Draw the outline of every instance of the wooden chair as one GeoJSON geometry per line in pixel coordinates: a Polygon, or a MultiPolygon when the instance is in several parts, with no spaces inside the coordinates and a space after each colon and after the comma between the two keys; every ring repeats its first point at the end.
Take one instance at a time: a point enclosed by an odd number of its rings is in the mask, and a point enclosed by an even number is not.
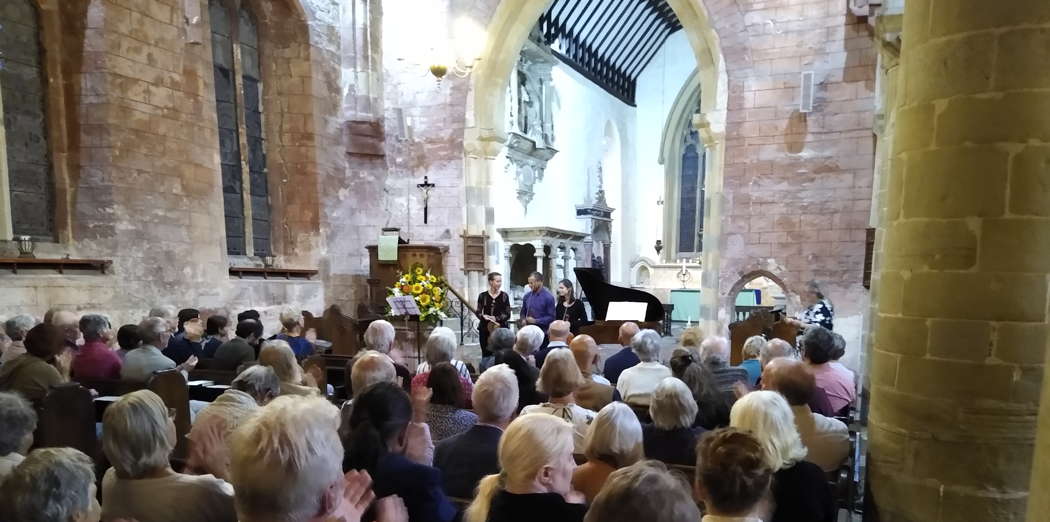
{"type": "Polygon", "coordinates": [[[172,459],[184,461],[187,457],[188,443],[186,436],[190,429],[189,395],[186,381],[180,371],[173,369],[154,372],[147,384],[146,388],[157,394],[169,408],[173,408],[176,413],[175,422],[177,443],[172,455],[172,459]]]}
{"type": "Polygon", "coordinates": [[[97,458],[100,452],[99,443],[96,434],[96,415],[91,392],[86,388],[75,382],[62,384],[51,388],[48,393],[36,408],[38,418],[37,427],[34,436],[34,448],[49,447],[71,447],[79,450],[93,458],[97,458]]]}

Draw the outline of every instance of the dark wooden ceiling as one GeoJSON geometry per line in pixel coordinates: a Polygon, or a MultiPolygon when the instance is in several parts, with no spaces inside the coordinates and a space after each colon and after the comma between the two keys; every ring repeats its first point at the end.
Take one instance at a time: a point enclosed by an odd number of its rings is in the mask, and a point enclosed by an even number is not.
{"type": "Polygon", "coordinates": [[[539,21],[540,31],[558,58],[616,97],[630,105],[635,105],[636,82],[639,75],[652,60],[669,36],[683,27],[666,0],[554,0],[539,21]]]}

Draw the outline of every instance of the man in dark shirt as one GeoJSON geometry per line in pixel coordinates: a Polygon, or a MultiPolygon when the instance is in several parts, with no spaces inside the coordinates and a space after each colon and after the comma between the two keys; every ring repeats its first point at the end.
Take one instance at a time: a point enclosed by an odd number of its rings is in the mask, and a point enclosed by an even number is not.
{"type": "Polygon", "coordinates": [[[533,272],[528,278],[528,286],[531,291],[526,292],[523,299],[520,315],[523,325],[537,325],[545,334],[555,318],[556,308],[554,297],[543,285],[543,275],[538,272],[533,272]]]}
{"type": "Polygon", "coordinates": [[[619,327],[618,342],[623,348],[618,352],[607,359],[604,365],[604,375],[610,382],[614,388],[620,375],[625,370],[638,364],[640,361],[630,346],[632,338],[640,331],[639,326],[633,322],[625,322],[619,327]]]}
{"type": "Polygon", "coordinates": [[[472,498],[477,485],[484,476],[499,473],[498,445],[502,434],[512,419],[518,404],[518,389],[516,377],[507,365],[497,365],[485,371],[477,380],[472,395],[472,402],[479,418],[477,424],[465,432],[447,439],[438,444],[435,451],[434,464],[443,473],[443,489],[448,496],[462,498],[472,498]]]}
{"type": "Polygon", "coordinates": [[[216,349],[214,357],[214,365],[216,369],[229,370],[235,370],[242,364],[256,359],[255,345],[263,335],[263,327],[261,323],[251,319],[247,319],[238,323],[234,338],[222,344],[216,349]]]}

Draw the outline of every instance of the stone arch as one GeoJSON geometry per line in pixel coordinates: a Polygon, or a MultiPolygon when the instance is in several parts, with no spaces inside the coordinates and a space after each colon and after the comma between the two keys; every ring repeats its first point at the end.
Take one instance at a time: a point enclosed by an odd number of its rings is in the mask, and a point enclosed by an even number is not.
{"type": "Polygon", "coordinates": [[[785,282],[783,278],[769,270],[763,269],[756,269],[748,272],[739,277],[735,283],[730,288],[728,293],[726,294],[723,307],[728,313],[736,308],[736,295],[742,291],[747,284],[756,279],[763,277],[772,281],[780,287],[786,297],[790,297],[792,294],[789,287],[785,282]]]}
{"type": "MultiPolygon", "coordinates": [[[[552,0],[513,1],[501,0],[497,6],[488,26],[487,39],[478,65],[474,71],[467,99],[464,147],[466,155],[464,185],[468,205],[465,211],[465,227],[468,234],[486,234],[493,242],[498,238],[488,191],[495,168],[495,158],[500,152],[506,139],[504,94],[519,53],[536,22],[552,0]]],[[[725,115],[728,104],[728,70],[750,62],[745,25],[737,0],[669,0],[669,4],[681,22],[696,56],[699,77],[702,84],[701,109],[707,116],[707,140],[712,154],[708,161],[708,182],[717,184],[708,193],[720,199],[724,152],[725,115]]],[[[707,300],[700,305],[708,328],[714,328],[717,319],[718,257],[709,258],[705,253],[705,269],[713,268],[714,276],[704,278],[707,300]]],[[[705,227],[704,251],[711,252],[721,241],[719,221],[721,205],[710,205],[704,220],[715,224],[705,227]],[[708,249],[709,240],[715,246],[708,249]]],[[[470,292],[480,288],[481,274],[473,272],[467,275],[470,292]]],[[[498,264],[497,248],[490,246],[490,265],[498,264]]]]}

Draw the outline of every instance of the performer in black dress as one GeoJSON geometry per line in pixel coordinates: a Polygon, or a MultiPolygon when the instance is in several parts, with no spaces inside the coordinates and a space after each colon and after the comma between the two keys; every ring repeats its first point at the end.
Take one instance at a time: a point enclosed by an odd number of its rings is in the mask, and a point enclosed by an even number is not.
{"type": "Polygon", "coordinates": [[[583,302],[577,299],[574,294],[574,287],[571,281],[565,279],[560,282],[557,288],[558,300],[555,317],[559,320],[563,320],[570,323],[570,331],[574,334],[578,334],[580,327],[587,323],[587,315],[583,302]]]}
{"type": "Polygon", "coordinates": [[[489,289],[478,296],[476,311],[479,321],[479,339],[483,357],[488,357],[494,355],[488,348],[488,339],[491,325],[495,324],[506,329],[511,313],[511,305],[509,296],[501,290],[502,280],[501,274],[497,272],[490,272],[488,276],[489,289]]]}

